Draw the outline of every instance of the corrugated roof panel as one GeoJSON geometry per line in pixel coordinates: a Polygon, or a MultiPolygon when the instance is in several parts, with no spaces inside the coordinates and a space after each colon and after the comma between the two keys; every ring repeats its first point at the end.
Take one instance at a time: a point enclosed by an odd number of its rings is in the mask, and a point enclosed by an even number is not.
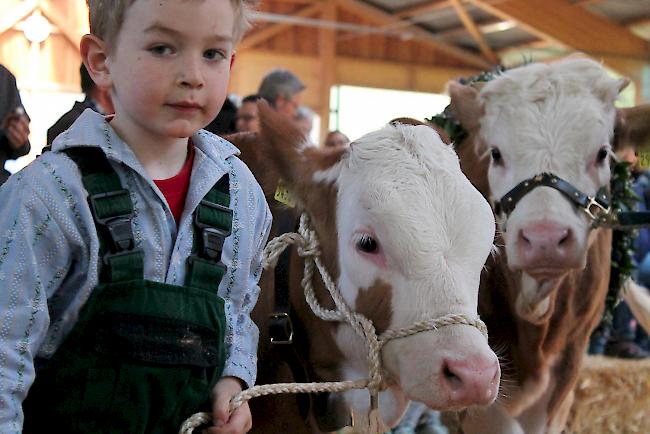
{"type": "Polygon", "coordinates": [[[388,11],[393,11],[409,7],[428,3],[428,1],[418,0],[365,0],[364,3],[372,4],[388,11]]]}

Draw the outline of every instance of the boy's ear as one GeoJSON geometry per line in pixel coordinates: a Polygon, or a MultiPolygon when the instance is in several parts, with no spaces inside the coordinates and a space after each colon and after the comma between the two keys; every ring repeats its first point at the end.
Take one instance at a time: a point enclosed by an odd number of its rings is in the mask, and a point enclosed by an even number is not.
{"type": "Polygon", "coordinates": [[[101,88],[110,89],[112,85],[110,73],[107,63],[108,52],[106,43],[95,35],[87,34],[82,37],[80,44],[80,51],[82,59],[91,77],[97,86],[101,88]]]}

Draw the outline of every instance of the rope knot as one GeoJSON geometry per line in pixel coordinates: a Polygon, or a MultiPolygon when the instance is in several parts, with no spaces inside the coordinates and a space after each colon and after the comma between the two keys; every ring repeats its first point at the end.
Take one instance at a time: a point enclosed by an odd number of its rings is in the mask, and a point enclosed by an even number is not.
{"type": "Polygon", "coordinates": [[[298,254],[298,255],[304,258],[307,257],[317,257],[321,255],[320,249],[320,245],[318,239],[313,231],[310,230],[301,236],[301,242],[295,246],[298,254]]]}

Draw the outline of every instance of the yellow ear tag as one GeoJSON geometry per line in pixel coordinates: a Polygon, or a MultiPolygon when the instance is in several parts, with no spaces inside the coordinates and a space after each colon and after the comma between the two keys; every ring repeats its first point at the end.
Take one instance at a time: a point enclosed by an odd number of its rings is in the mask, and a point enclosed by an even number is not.
{"type": "Polygon", "coordinates": [[[291,192],[287,188],[284,183],[282,179],[279,179],[277,187],[274,196],[275,200],[289,207],[294,208],[296,204],[293,196],[291,192]]]}

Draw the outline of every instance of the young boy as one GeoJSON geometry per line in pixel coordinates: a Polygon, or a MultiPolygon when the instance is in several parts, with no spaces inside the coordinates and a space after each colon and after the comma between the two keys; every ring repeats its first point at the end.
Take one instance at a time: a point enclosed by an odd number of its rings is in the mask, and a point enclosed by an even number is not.
{"type": "Polygon", "coordinates": [[[4,286],[0,294],[0,433],[63,431],[67,433],[175,433],[188,416],[198,411],[213,411],[213,424],[208,433],[244,433],[252,426],[247,404],[228,415],[229,399],[255,382],[258,332],[249,315],[258,297],[261,254],[272,220],[261,189],[231,144],[200,129],[216,116],[225,99],[234,46],[244,32],[248,0],[89,0],[91,31],[81,42],[81,56],[97,86],[110,90],[116,113],[111,120],[89,110],[54,141],[52,149],[9,180],[0,193],[0,281],[4,286]]]}

